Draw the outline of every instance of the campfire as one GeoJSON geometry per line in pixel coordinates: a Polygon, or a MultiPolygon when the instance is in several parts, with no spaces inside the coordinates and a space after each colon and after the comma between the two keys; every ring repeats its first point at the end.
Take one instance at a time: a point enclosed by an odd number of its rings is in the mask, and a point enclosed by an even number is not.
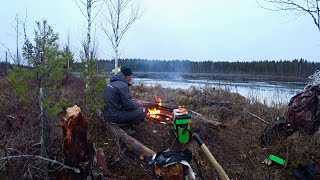
{"type": "Polygon", "coordinates": [[[154,122],[159,122],[163,124],[166,124],[171,121],[170,120],[172,117],[172,109],[171,111],[167,109],[163,108],[162,103],[162,102],[161,98],[157,97],[155,97],[157,103],[155,103],[151,105],[147,108],[148,112],[147,115],[149,120],[153,121],[154,122]]]}

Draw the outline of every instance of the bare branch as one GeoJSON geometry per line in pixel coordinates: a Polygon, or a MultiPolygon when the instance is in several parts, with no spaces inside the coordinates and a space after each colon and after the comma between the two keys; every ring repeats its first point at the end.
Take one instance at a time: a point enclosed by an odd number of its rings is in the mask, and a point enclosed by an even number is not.
{"type": "Polygon", "coordinates": [[[41,156],[27,155],[18,155],[16,156],[9,156],[0,158],[0,161],[8,160],[12,159],[23,158],[34,158],[39,159],[50,162],[55,164],[59,164],[60,165],[64,168],[72,170],[76,173],[80,173],[80,170],[77,168],[71,167],[64,164],[55,160],[49,159],[41,156]]]}
{"type": "MultiPolygon", "coordinates": [[[[78,0],[73,0],[76,4],[79,9],[84,17],[85,17],[86,20],[88,20],[87,16],[85,14],[80,6],[78,2],[78,0]]],[[[85,7],[86,5],[83,1],[80,1],[85,7]]]]}
{"type": "Polygon", "coordinates": [[[9,55],[12,60],[15,60],[12,54],[11,53],[10,49],[4,44],[5,43],[0,42],[1,45],[6,49],[9,54],[9,55]]]}
{"type": "Polygon", "coordinates": [[[305,14],[309,14],[311,17],[314,23],[317,27],[320,33],[320,25],[319,21],[320,17],[319,0],[262,0],[267,3],[272,4],[273,8],[268,8],[264,6],[260,5],[260,4],[258,1],[259,6],[265,9],[271,10],[274,11],[289,11],[296,14],[297,17],[302,15],[305,14]]]}
{"type": "MultiPolygon", "coordinates": [[[[98,10],[92,19],[92,21],[94,21],[100,12],[103,6],[101,5],[100,5],[98,10]]],[[[96,0],[98,1],[94,1],[94,2],[98,2],[101,0],[96,0]]],[[[92,8],[95,9],[95,8],[96,7],[92,8]]]]}

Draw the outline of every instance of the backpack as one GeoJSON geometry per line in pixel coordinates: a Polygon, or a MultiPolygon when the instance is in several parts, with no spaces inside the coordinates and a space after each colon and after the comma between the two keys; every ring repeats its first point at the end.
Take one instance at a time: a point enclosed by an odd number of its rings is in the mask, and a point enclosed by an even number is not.
{"type": "Polygon", "coordinates": [[[261,135],[259,140],[261,145],[269,144],[274,142],[275,140],[287,138],[289,136],[294,133],[292,131],[288,125],[287,121],[284,116],[280,116],[275,119],[266,127],[261,135]]]}
{"type": "Polygon", "coordinates": [[[303,180],[301,179],[308,180],[312,180],[319,179],[320,177],[320,171],[319,166],[318,166],[314,163],[313,163],[303,166],[300,164],[295,168],[293,169],[292,174],[295,178],[297,180],[303,180]]]}
{"type": "Polygon", "coordinates": [[[304,91],[292,97],[288,105],[289,106],[288,113],[288,126],[290,126],[293,131],[305,132],[310,134],[314,132],[315,128],[316,116],[318,100],[317,94],[318,88],[313,86],[304,90],[304,91]]]}
{"type": "Polygon", "coordinates": [[[165,168],[164,169],[168,168],[177,164],[181,164],[185,167],[186,167],[185,171],[184,175],[185,174],[187,179],[195,179],[195,174],[192,169],[189,163],[191,162],[192,158],[192,153],[189,149],[185,149],[187,150],[181,151],[168,150],[159,152],[155,155],[153,156],[151,161],[149,163],[153,169],[154,175],[156,175],[158,179],[162,179],[162,177],[154,171],[157,169],[165,168]]]}

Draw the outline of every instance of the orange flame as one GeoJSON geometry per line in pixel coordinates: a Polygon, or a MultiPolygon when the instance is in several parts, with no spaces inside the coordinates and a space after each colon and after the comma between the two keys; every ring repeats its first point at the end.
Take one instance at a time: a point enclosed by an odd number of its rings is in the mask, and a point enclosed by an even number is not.
{"type": "Polygon", "coordinates": [[[160,107],[161,105],[162,107],[162,101],[160,97],[155,97],[156,101],[160,107]]]}
{"type": "MultiPolygon", "coordinates": [[[[159,114],[161,113],[160,109],[158,109],[155,107],[153,108],[148,108],[148,116],[152,117],[152,118],[156,119],[160,118],[159,114]]],[[[159,106],[162,106],[162,102],[161,98],[157,97],[155,97],[156,100],[159,106]]]]}
{"type": "Polygon", "coordinates": [[[155,108],[156,107],[152,108],[148,108],[148,115],[153,118],[159,118],[160,110],[155,108]]]}

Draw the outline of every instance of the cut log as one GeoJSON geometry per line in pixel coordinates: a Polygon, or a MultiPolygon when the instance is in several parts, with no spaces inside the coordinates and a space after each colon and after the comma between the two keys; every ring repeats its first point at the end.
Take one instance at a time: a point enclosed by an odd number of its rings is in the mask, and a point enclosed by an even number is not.
{"type": "MultiPolygon", "coordinates": [[[[130,136],[123,130],[119,127],[114,125],[110,125],[111,132],[117,137],[118,137],[120,141],[121,141],[133,152],[138,155],[141,160],[152,157],[156,152],[150,149],[137,140],[130,136]]],[[[100,120],[105,121],[101,110],[96,110],[96,113],[100,120]]]]}
{"type": "Polygon", "coordinates": [[[130,150],[139,155],[140,159],[142,160],[146,158],[149,158],[156,154],[157,153],[147,147],[137,140],[128,135],[126,132],[117,126],[113,125],[111,125],[111,129],[112,133],[120,139],[130,150]]]}

